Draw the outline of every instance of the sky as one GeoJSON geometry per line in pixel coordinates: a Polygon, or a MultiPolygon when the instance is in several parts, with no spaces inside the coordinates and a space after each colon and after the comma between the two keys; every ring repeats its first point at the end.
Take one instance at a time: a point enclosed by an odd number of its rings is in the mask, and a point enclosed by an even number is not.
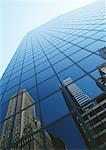
{"type": "Polygon", "coordinates": [[[94,2],[98,0],[43,0],[39,1],[35,0],[31,1],[32,0],[16,0],[12,1],[8,0],[0,0],[0,79],[2,75],[12,57],[14,53],[20,42],[26,34],[26,33],[35,28],[58,16],[65,13],[70,11],[81,7],[94,2]]]}

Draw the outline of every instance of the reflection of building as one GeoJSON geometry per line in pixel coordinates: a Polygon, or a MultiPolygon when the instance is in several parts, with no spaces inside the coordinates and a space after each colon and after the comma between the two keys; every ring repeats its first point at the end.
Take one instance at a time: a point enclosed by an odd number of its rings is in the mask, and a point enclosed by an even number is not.
{"type": "Polygon", "coordinates": [[[9,103],[8,109],[5,122],[4,125],[1,142],[1,147],[5,148],[10,147],[14,149],[20,149],[20,148],[24,150],[39,150],[44,148],[44,135],[46,144],[45,145],[46,149],[53,149],[53,144],[49,135],[47,132],[41,131],[37,133],[37,131],[41,129],[41,124],[39,120],[35,118],[35,108],[33,100],[28,93],[24,90],[25,91],[22,91],[18,94],[11,98],[10,102],[9,103]]]}
{"type": "Polygon", "coordinates": [[[99,53],[102,58],[105,59],[106,59],[106,47],[105,46],[103,47],[100,49],[99,48],[99,53]]]}
{"type": "Polygon", "coordinates": [[[73,81],[71,80],[73,79],[69,78],[65,80],[64,79],[63,84],[68,87],[67,88],[71,93],[72,95],[76,100],[79,105],[83,105],[91,100],[91,98],[84,94],[84,92],[74,83],[70,83],[73,81]]]}
{"type": "Polygon", "coordinates": [[[96,100],[97,101],[92,102],[90,98],[86,95],[84,93],[74,82],[73,84],[71,78],[69,78],[63,81],[63,86],[62,90],[66,101],[66,103],[75,121],[78,126],[83,137],[89,148],[103,148],[103,150],[106,146],[105,139],[106,130],[105,129],[106,117],[105,119],[106,112],[105,108],[106,100],[106,94],[103,94],[97,97],[96,100]]]}
{"type": "Polygon", "coordinates": [[[98,146],[101,149],[105,149],[106,147],[106,94],[103,94],[99,96],[96,99],[96,101],[92,107],[85,109],[81,115],[81,116],[84,120],[85,124],[89,127],[90,134],[91,132],[93,133],[93,137],[95,141],[95,142],[98,146]]]}
{"type": "Polygon", "coordinates": [[[103,91],[106,91],[106,63],[103,64],[98,67],[98,71],[99,70],[101,77],[99,79],[98,77],[97,84],[103,91]]]}

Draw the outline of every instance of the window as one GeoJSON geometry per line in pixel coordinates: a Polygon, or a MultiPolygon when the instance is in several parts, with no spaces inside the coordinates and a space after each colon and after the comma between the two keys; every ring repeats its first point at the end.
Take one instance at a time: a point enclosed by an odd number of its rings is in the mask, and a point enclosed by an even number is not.
{"type": "Polygon", "coordinates": [[[87,38],[88,39],[86,39],[83,41],[77,44],[80,45],[78,46],[84,47],[94,42],[95,42],[95,40],[87,38]]]}
{"type": "Polygon", "coordinates": [[[105,45],[106,43],[102,41],[96,41],[96,42],[86,47],[86,49],[91,50],[89,51],[95,52],[99,50],[97,49],[99,49],[105,45]]]}
{"type": "Polygon", "coordinates": [[[44,125],[45,123],[45,125],[50,123],[58,119],[68,113],[68,109],[66,105],[65,101],[62,94],[60,93],[62,92],[58,92],[56,93],[51,96],[47,98],[42,101],[41,100],[41,105],[43,113],[44,125]]]}
{"type": "Polygon", "coordinates": [[[42,83],[38,85],[40,97],[43,98],[52,93],[59,89],[59,86],[60,84],[56,76],[53,77],[42,83]]]}
{"type": "Polygon", "coordinates": [[[74,46],[70,48],[63,52],[67,55],[68,56],[80,50],[80,48],[76,46],[74,46]]]}
{"type": "Polygon", "coordinates": [[[91,54],[91,53],[87,51],[82,49],[82,50],[79,51],[70,56],[69,57],[75,62],[79,61],[84,58],[91,54]]]}
{"type": "Polygon", "coordinates": [[[63,59],[66,57],[64,54],[61,53],[51,58],[50,61],[53,65],[54,64],[63,59]]]}
{"type": "Polygon", "coordinates": [[[30,77],[35,75],[35,73],[34,69],[30,69],[30,70],[22,74],[21,78],[21,82],[22,82],[27,79],[30,78],[30,77]]]}
{"type": "Polygon", "coordinates": [[[37,74],[37,79],[38,83],[39,83],[49,78],[54,75],[54,72],[52,68],[50,66],[49,68],[37,74]]]}
{"type": "Polygon", "coordinates": [[[36,73],[38,73],[43,70],[49,67],[50,65],[51,64],[47,61],[45,61],[45,62],[37,66],[36,67],[36,73]]]}
{"type": "Polygon", "coordinates": [[[32,63],[26,66],[23,66],[22,73],[23,73],[29,70],[34,68],[34,63],[32,63]]]}
{"type": "Polygon", "coordinates": [[[36,86],[28,90],[28,92],[35,102],[39,101],[38,100],[38,95],[36,86]]]}
{"type": "Polygon", "coordinates": [[[35,64],[36,66],[48,60],[47,59],[46,57],[42,57],[42,58],[35,61],[35,64]]]}
{"type": "Polygon", "coordinates": [[[57,73],[72,65],[74,63],[72,61],[67,58],[65,58],[65,59],[59,62],[54,65],[53,66],[53,67],[57,73]]]}
{"type": "Polygon", "coordinates": [[[60,73],[58,75],[61,81],[62,81],[68,78],[69,77],[71,77],[73,81],[77,79],[85,74],[78,66],[74,65],[72,66],[60,73]]]}
{"type": "Polygon", "coordinates": [[[105,62],[101,57],[100,57],[94,54],[86,58],[78,63],[83,69],[89,72],[90,71],[91,71],[99,66],[101,66],[99,65],[105,62]]]}
{"type": "Polygon", "coordinates": [[[23,89],[30,89],[32,87],[36,85],[36,83],[35,76],[32,77],[26,80],[20,84],[20,90],[23,89]]]}
{"type": "Polygon", "coordinates": [[[7,89],[5,90],[8,90],[16,85],[20,83],[20,76],[18,76],[18,77],[10,81],[9,82],[7,85],[7,89]]]}
{"type": "Polygon", "coordinates": [[[96,97],[101,94],[102,94],[102,90],[96,85],[96,81],[91,78],[92,77],[86,76],[85,77],[75,82],[76,85],[86,94],[92,99],[96,97]]]}

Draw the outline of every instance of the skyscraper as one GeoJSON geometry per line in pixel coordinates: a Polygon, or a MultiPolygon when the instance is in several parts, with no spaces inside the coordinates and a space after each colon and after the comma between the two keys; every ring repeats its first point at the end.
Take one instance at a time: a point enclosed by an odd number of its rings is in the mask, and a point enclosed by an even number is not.
{"type": "Polygon", "coordinates": [[[106,123],[105,118],[106,112],[105,108],[106,100],[106,93],[102,94],[98,97],[97,96],[96,101],[93,101],[86,95],[84,93],[75,83],[72,83],[72,79],[70,78],[64,80],[63,83],[62,91],[65,98],[66,103],[69,110],[82,134],[82,135],[90,148],[94,148],[99,149],[97,148],[104,149],[105,149],[106,145],[105,134],[106,134],[105,127],[106,123]]]}
{"type": "MultiPolygon", "coordinates": [[[[98,2],[78,9],[60,16],[37,28],[27,33],[27,34],[23,39],[16,51],[8,66],[3,75],[1,81],[1,94],[0,92],[1,99],[1,134],[5,123],[5,119],[8,109],[9,101],[10,97],[24,89],[26,89],[29,94],[33,98],[36,112],[36,116],[40,121],[42,125],[42,130],[46,130],[49,134],[56,138],[59,138],[66,145],[68,149],[75,148],[82,148],[84,149],[88,147],[88,144],[85,135],[82,130],[78,125],[82,125],[78,124],[73,116],[70,112],[71,101],[70,99],[67,106],[66,100],[62,92],[61,86],[63,86],[63,81],[71,76],[72,82],[69,86],[77,85],[79,90],[82,94],[82,96],[86,95],[82,102],[78,100],[79,104],[87,111],[89,111],[84,114],[89,114],[90,109],[95,109],[99,104],[96,106],[91,106],[103,98],[105,100],[105,90],[104,86],[106,81],[104,72],[101,77],[100,65],[101,66],[106,63],[104,53],[104,49],[102,48],[106,46],[105,11],[105,7],[104,1],[98,1],[98,2]],[[87,105],[83,105],[85,101],[88,102],[92,102],[87,105]],[[102,84],[98,84],[102,76],[102,84]],[[99,51],[102,49],[102,52],[99,51]]],[[[102,144],[106,145],[102,141],[100,145],[95,139],[96,144],[93,145],[93,148],[98,147],[102,144]]],[[[104,138],[104,132],[101,132],[101,139],[104,138]]],[[[84,112],[82,112],[81,120],[87,121],[83,119],[84,112]]],[[[74,111],[77,112],[78,107],[74,107],[74,111]]],[[[13,107],[11,108],[10,114],[14,111],[13,107]]],[[[95,132],[95,136],[97,134],[95,130],[91,132],[95,132]]],[[[72,88],[70,91],[73,96],[72,88]]],[[[16,106],[19,106],[18,102],[16,106]]],[[[75,96],[76,99],[76,93],[75,96]]]]}
{"type": "MultiPolygon", "coordinates": [[[[14,149],[33,150],[37,150],[44,149],[43,136],[42,132],[36,133],[37,131],[41,129],[41,125],[40,121],[36,118],[35,113],[34,102],[30,95],[29,95],[25,89],[18,94],[12,97],[9,103],[8,109],[5,122],[4,125],[1,140],[1,148],[4,149],[14,149]]],[[[54,149],[53,144],[51,138],[47,132],[43,132],[45,133],[45,140],[47,143],[46,145],[46,149],[54,149]]]]}

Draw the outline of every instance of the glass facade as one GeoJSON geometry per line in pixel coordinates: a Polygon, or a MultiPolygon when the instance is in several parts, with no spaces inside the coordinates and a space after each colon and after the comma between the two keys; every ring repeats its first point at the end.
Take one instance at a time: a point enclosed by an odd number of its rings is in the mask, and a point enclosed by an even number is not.
{"type": "Polygon", "coordinates": [[[106,20],[105,11],[105,5],[103,1],[98,1],[98,2],[65,14],[56,18],[51,21],[28,33],[23,39],[10,62],[1,79],[0,91],[1,103],[1,136],[2,134],[3,124],[4,124],[10,97],[11,98],[14,94],[18,94],[20,90],[26,89],[29,94],[33,98],[35,107],[36,114],[42,124],[42,128],[49,132],[53,136],[62,140],[68,149],[75,148],[86,148],[87,146],[79,130],[72,117],[64,99],[65,99],[62,93],[61,88],[63,81],[69,77],[71,77],[73,83],[75,83],[93,102],[100,95],[104,93],[104,92],[96,83],[100,76],[100,72],[98,71],[98,67],[102,64],[106,62],[106,60],[100,55],[99,51],[102,47],[106,46],[106,37],[105,18],[106,20]]]}

